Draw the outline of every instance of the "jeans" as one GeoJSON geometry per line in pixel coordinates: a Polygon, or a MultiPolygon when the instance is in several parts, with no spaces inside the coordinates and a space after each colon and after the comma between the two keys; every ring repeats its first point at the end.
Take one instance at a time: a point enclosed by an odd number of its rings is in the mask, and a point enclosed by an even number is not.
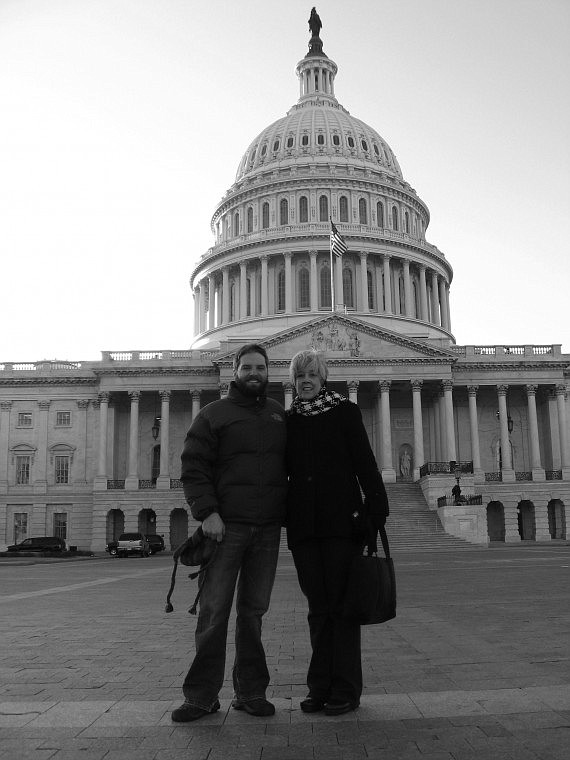
{"type": "Polygon", "coordinates": [[[301,589],[307,598],[309,608],[308,619],[312,652],[307,678],[309,696],[319,700],[358,703],[362,692],[361,644],[360,625],[341,616],[341,609],[351,561],[361,548],[349,539],[334,538],[308,539],[294,547],[292,551],[301,589]]]}
{"type": "Polygon", "coordinates": [[[202,709],[211,711],[224,681],[228,624],[237,582],[235,645],[235,659],[232,673],[235,698],[245,701],[264,697],[270,679],[261,638],[262,617],[268,609],[277,565],[281,529],[279,525],[255,526],[238,523],[226,523],[224,540],[219,544],[216,557],[203,576],[198,619],[195,634],[195,656],[183,684],[184,697],[188,702],[202,709]]]}

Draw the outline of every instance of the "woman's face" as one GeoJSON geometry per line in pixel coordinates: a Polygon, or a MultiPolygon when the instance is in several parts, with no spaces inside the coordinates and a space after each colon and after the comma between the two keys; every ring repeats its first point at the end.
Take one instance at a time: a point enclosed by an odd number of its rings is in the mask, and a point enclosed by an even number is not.
{"type": "Polygon", "coordinates": [[[317,369],[309,367],[296,373],[295,380],[295,388],[300,399],[305,401],[310,400],[316,397],[323,386],[323,382],[316,370],[317,369]]]}

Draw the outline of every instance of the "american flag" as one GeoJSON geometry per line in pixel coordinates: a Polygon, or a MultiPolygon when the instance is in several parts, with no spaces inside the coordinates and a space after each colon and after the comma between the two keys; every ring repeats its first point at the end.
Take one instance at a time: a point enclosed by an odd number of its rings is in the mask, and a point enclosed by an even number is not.
{"type": "Polygon", "coordinates": [[[330,222],[331,226],[330,238],[331,252],[336,256],[340,258],[343,254],[347,252],[348,248],[343,238],[338,231],[331,218],[330,222]]]}

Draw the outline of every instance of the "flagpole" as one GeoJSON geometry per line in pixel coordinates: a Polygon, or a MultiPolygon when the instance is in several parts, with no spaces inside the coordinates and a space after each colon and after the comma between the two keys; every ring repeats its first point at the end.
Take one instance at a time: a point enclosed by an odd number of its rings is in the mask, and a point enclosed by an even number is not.
{"type": "Polygon", "coordinates": [[[332,230],[332,217],[330,217],[331,227],[329,236],[330,258],[330,264],[331,286],[331,313],[334,313],[335,309],[335,300],[334,277],[334,258],[333,253],[332,230]]]}

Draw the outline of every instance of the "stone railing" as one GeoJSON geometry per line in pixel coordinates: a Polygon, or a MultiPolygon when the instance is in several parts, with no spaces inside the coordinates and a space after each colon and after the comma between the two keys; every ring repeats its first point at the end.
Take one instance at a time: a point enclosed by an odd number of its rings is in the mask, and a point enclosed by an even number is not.
{"type": "Polygon", "coordinates": [[[473,474],[473,462],[447,462],[428,462],[420,467],[420,477],[424,477],[428,475],[441,474],[449,474],[454,475],[458,471],[462,474],[473,474]]]}
{"type": "Polygon", "coordinates": [[[170,481],[170,489],[181,489],[183,486],[182,481],[179,479],[175,479],[171,478],[170,481]]]}
{"type": "Polygon", "coordinates": [[[485,482],[502,482],[502,472],[498,471],[496,472],[485,472],[485,482]]]}
{"type": "Polygon", "coordinates": [[[107,482],[107,490],[125,490],[125,480],[109,479],[107,482]]]}
{"type": "Polygon", "coordinates": [[[482,495],[471,495],[461,496],[459,502],[457,502],[454,496],[450,494],[437,498],[437,508],[445,506],[453,506],[476,505],[482,505],[482,495]]]}
{"type": "Polygon", "coordinates": [[[156,489],[156,479],[139,479],[138,486],[140,490],[147,490],[156,489]]]}
{"type": "Polygon", "coordinates": [[[545,473],[545,477],[547,481],[550,480],[562,480],[562,470],[546,470],[545,473]]]}
{"type": "Polygon", "coordinates": [[[457,345],[451,346],[449,350],[456,354],[467,358],[472,357],[493,359],[502,361],[509,358],[521,359],[519,357],[542,357],[549,358],[562,355],[562,344],[542,345],[537,345],[525,344],[523,345],[469,345],[461,346],[457,345]]]}

